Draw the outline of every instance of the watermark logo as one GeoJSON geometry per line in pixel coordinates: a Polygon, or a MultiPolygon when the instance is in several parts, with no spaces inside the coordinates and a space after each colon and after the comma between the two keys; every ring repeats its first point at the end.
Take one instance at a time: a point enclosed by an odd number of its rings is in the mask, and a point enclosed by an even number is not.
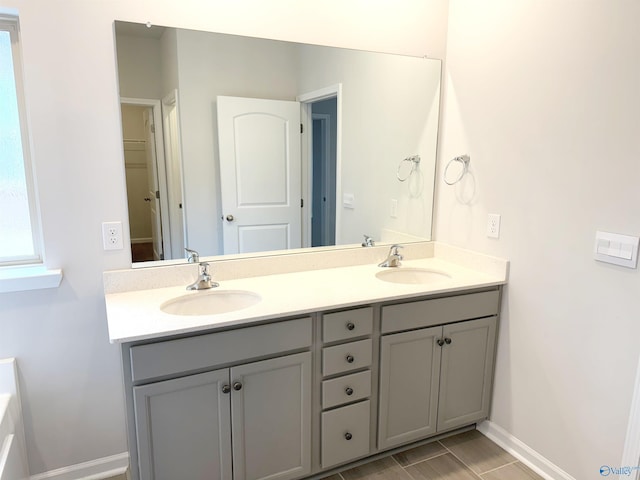
{"type": "Polygon", "coordinates": [[[612,467],[608,465],[602,465],[600,468],[600,475],[604,477],[608,477],[610,475],[618,475],[631,476],[635,472],[640,470],[640,466],[630,466],[612,467]]]}

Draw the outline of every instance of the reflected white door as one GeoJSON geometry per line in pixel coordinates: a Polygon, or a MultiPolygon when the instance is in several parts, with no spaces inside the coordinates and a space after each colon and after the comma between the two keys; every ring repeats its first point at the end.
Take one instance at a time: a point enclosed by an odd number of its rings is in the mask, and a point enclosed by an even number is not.
{"type": "Polygon", "coordinates": [[[224,253],[243,253],[294,248],[301,248],[301,163],[300,140],[300,106],[298,102],[234,97],[217,97],[218,130],[220,165],[224,253]]]}
{"type": "Polygon", "coordinates": [[[148,185],[149,190],[148,195],[151,207],[150,209],[154,260],[159,260],[164,259],[163,252],[162,227],[157,166],[153,117],[151,107],[144,110],[143,115],[145,134],[145,148],[148,185]]]}

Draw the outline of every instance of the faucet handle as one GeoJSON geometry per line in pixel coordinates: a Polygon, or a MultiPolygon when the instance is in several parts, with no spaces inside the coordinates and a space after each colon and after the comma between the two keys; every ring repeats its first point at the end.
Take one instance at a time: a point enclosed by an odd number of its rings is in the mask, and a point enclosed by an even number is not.
{"type": "Polygon", "coordinates": [[[189,263],[198,263],[199,261],[199,255],[197,251],[193,250],[194,249],[184,248],[188,255],[187,258],[189,263]]]}
{"type": "Polygon", "coordinates": [[[399,250],[400,249],[404,248],[404,246],[399,244],[393,244],[390,248],[390,255],[397,255],[401,257],[399,250]]]}

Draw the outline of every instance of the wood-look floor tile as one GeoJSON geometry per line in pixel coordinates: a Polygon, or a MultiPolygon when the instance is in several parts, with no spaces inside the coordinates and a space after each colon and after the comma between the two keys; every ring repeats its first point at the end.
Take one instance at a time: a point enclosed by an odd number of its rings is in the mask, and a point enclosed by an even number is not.
{"type": "Polygon", "coordinates": [[[481,475],[483,480],[542,480],[544,479],[519,461],[481,475]]]}
{"type": "Polygon", "coordinates": [[[461,462],[450,453],[435,457],[413,465],[406,468],[406,470],[414,480],[480,480],[480,478],[469,469],[461,462]]]}
{"type": "Polygon", "coordinates": [[[448,451],[440,444],[436,441],[402,452],[395,454],[394,457],[399,464],[404,467],[430,458],[448,451]]]}
{"type": "Polygon", "coordinates": [[[340,473],[345,480],[411,480],[409,474],[391,457],[386,457],[340,473]]]}
{"type": "Polygon", "coordinates": [[[476,473],[481,474],[505,465],[514,462],[516,459],[479,432],[476,430],[472,430],[439,441],[466,465],[476,473]]]}

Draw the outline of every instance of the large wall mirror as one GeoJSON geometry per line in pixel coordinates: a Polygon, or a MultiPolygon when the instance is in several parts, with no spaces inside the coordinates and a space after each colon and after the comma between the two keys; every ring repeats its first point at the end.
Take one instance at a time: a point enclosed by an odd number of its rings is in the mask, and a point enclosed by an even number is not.
{"type": "Polygon", "coordinates": [[[185,258],[185,246],[198,251],[202,256],[279,251],[297,248],[360,245],[367,234],[377,243],[430,240],[440,96],[441,60],[437,60],[138,24],[115,21],[115,29],[132,255],[134,263],[185,258]]]}

